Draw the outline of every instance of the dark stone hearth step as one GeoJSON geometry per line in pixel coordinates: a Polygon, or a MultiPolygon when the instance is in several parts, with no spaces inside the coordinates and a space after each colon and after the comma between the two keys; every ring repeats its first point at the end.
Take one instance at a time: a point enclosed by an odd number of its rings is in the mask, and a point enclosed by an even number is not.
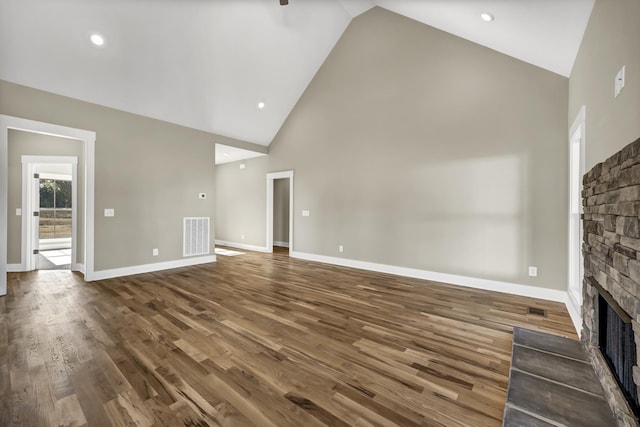
{"type": "Polygon", "coordinates": [[[586,352],[578,341],[526,329],[514,328],[513,352],[508,391],[503,423],[504,427],[537,427],[560,426],[602,427],[616,425],[608,405],[603,396],[603,391],[590,363],[586,352]]]}
{"type": "Polygon", "coordinates": [[[590,363],[560,356],[525,347],[518,345],[513,346],[512,363],[512,367],[520,371],[525,372],[573,387],[598,395],[602,395],[602,388],[593,368],[590,363]]]}
{"type": "Polygon", "coordinates": [[[590,363],[588,356],[582,345],[579,341],[574,340],[541,332],[523,328],[515,327],[513,333],[513,341],[514,345],[520,345],[566,357],[590,363]]]}
{"type": "Polygon", "coordinates": [[[531,427],[556,427],[556,425],[552,424],[530,415],[515,408],[508,405],[505,410],[503,425],[506,426],[531,427]]]}

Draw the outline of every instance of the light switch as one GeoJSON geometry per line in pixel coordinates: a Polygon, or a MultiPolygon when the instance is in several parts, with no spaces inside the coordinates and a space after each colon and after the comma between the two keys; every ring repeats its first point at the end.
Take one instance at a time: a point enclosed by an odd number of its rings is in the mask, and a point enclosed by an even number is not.
{"type": "Polygon", "coordinates": [[[302,210],[302,216],[306,217],[310,216],[310,211],[308,210],[302,210]]]}
{"type": "Polygon", "coordinates": [[[113,209],[104,209],[104,217],[114,217],[115,215],[115,210],[113,209]]]}
{"type": "Polygon", "coordinates": [[[22,216],[22,212],[21,208],[16,208],[16,216],[22,216]]]}

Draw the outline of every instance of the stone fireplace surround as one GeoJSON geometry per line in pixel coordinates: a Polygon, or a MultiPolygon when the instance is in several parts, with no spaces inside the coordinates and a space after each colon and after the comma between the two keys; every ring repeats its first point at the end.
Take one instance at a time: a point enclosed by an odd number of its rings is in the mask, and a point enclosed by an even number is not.
{"type": "MultiPolygon", "coordinates": [[[[599,291],[593,281],[600,285],[631,318],[637,351],[640,359],[640,138],[587,172],[583,178],[583,205],[584,209],[583,234],[584,273],[582,314],[583,322],[582,339],[589,353],[597,375],[619,426],[636,427],[640,424],[629,407],[598,347],[598,301],[599,291]]],[[[640,367],[636,365],[633,369],[633,378],[640,391],[640,367]]]]}

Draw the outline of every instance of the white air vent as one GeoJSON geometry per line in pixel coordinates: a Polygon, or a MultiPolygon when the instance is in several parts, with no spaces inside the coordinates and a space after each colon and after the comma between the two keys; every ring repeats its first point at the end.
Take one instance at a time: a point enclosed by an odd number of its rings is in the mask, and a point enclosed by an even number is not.
{"type": "Polygon", "coordinates": [[[184,217],[184,236],[183,256],[189,256],[209,254],[209,217],[184,217]]]}

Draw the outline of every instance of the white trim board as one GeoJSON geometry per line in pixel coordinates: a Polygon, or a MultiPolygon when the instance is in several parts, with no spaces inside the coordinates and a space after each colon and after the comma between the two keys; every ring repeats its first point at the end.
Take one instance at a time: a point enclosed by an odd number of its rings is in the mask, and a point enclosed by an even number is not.
{"type": "Polygon", "coordinates": [[[305,253],[295,251],[291,253],[291,257],[307,260],[377,272],[432,281],[486,290],[506,293],[565,303],[567,296],[567,292],[563,291],[505,282],[449,274],[383,264],[305,253]]]}
{"type": "Polygon", "coordinates": [[[208,256],[188,258],[177,260],[157,263],[105,270],[95,271],[93,275],[93,280],[101,280],[138,274],[155,272],[170,269],[216,262],[216,255],[210,255],[208,256]]]}
{"type": "MultiPolygon", "coordinates": [[[[0,229],[6,237],[8,202],[7,198],[8,184],[8,141],[9,129],[12,129],[43,134],[78,140],[84,144],[85,182],[85,228],[84,232],[85,240],[84,245],[85,277],[86,281],[96,280],[93,275],[94,261],[94,185],[95,163],[95,147],[96,133],[91,131],[79,129],[15,117],[0,114],[0,172],[0,212],[0,229]]],[[[7,294],[7,276],[7,242],[5,238],[0,240],[0,296],[7,294]]]]}
{"type": "Polygon", "coordinates": [[[289,248],[289,242],[281,241],[274,241],[272,246],[283,247],[289,248]]]}
{"type": "Polygon", "coordinates": [[[273,251],[261,246],[252,245],[221,240],[215,240],[215,245],[218,245],[232,247],[252,251],[266,253],[270,253],[273,251]]]}
{"type": "Polygon", "coordinates": [[[581,337],[582,329],[582,322],[583,320],[581,314],[581,306],[577,306],[570,292],[568,292],[565,302],[566,307],[569,314],[576,330],[578,337],[581,337]]]}

